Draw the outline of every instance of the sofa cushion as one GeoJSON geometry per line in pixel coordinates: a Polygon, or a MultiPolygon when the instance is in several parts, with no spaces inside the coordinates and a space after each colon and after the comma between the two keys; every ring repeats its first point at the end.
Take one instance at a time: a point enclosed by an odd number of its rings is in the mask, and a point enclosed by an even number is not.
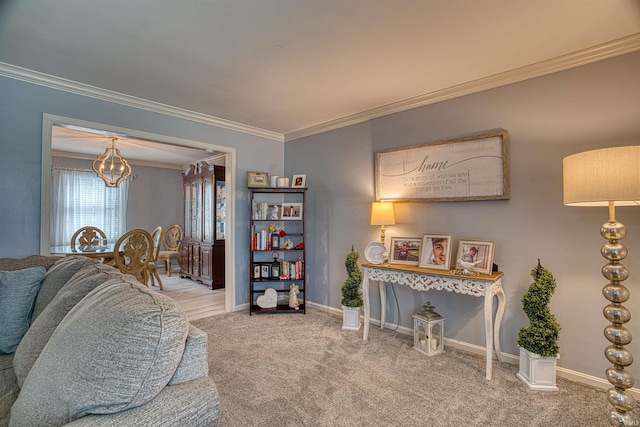
{"type": "Polygon", "coordinates": [[[34,321],[56,295],[62,286],[66,284],[73,275],[78,272],[81,268],[87,264],[98,264],[99,260],[81,256],[62,257],[52,266],[48,269],[36,298],[32,319],[34,321]]]}
{"type": "Polygon", "coordinates": [[[185,349],[180,362],[174,374],[169,383],[169,385],[179,384],[185,382],[208,375],[208,335],[203,331],[190,324],[188,334],[185,345],[185,349]]]}
{"type": "Polygon", "coordinates": [[[0,355],[0,426],[4,426],[8,425],[11,406],[17,398],[19,391],[17,380],[13,368],[13,359],[14,355],[11,354],[7,355],[0,355]]]}
{"type": "Polygon", "coordinates": [[[18,259],[19,258],[0,258],[0,270],[7,271],[12,271],[24,269],[32,267],[41,266],[48,270],[50,267],[62,257],[58,256],[50,256],[32,255],[27,257],[18,259]]]}
{"type": "Polygon", "coordinates": [[[0,326],[0,354],[9,354],[14,353],[29,326],[36,296],[46,272],[45,267],[40,266],[12,271],[0,271],[0,326]]]}
{"type": "Polygon", "coordinates": [[[106,283],[93,290],[68,313],[53,334],[33,366],[12,409],[10,425],[15,427],[41,425],[62,425],[85,415],[114,413],[143,405],[151,400],[167,385],[180,361],[189,327],[186,315],[172,299],[149,289],[124,275],[119,283],[106,283]]]}
{"type": "MultiPolygon", "coordinates": [[[[121,273],[116,269],[100,263],[85,263],[78,261],[83,265],[60,289],[52,300],[34,321],[17,348],[14,360],[14,369],[21,387],[31,368],[59,324],[69,311],[91,291],[109,280],[120,282],[122,277],[121,273]]],[[[72,268],[65,262],[61,267],[61,271],[55,272],[56,275],[67,275],[72,268]]]]}

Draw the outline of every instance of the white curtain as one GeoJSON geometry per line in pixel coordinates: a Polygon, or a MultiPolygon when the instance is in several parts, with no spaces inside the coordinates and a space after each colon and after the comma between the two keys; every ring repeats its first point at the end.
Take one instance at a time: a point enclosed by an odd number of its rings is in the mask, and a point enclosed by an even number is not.
{"type": "Polygon", "coordinates": [[[75,170],[54,168],[52,184],[51,233],[51,246],[60,246],[70,244],[72,235],[80,228],[86,226],[98,227],[105,232],[109,243],[114,243],[126,230],[126,216],[129,181],[125,181],[117,188],[107,188],[105,184],[93,171],[75,170]]]}

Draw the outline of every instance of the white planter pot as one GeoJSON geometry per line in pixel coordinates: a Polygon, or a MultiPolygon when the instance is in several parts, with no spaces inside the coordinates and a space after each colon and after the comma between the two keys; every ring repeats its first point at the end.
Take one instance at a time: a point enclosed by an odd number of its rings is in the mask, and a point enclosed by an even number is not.
{"type": "Polygon", "coordinates": [[[354,307],[348,307],[342,306],[343,314],[343,325],[342,330],[346,330],[357,331],[359,330],[361,325],[360,320],[360,307],[352,308],[354,307]]]}
{"type": "Polygon", "coordinates": [[[534,390],[551,391],[558,391],[556,384],[556,368],[557,358],[553,357],[543,357],[520,347],[519,371],[516,376],[530,389],[534,390]]]}

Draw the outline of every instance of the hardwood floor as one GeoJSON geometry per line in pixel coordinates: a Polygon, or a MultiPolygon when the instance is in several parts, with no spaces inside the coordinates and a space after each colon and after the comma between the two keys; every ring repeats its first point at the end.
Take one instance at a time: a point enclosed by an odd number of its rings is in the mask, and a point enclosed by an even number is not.
{"type": "Polygon", "coordinates": [[[167,276],[163,269],[158,270],[164,289],[162,292],[157,285],[150,287],[150,289],[161,292],[177,301],[180,306],[184,309],[190,322],[191,321],[225,313],[225,289],[220,289],[212,290],[207,286],[199,282],[188,279],[183,279],[179,277],[179,268],[174,263],[171,273],[171,277],[167,276]]]}

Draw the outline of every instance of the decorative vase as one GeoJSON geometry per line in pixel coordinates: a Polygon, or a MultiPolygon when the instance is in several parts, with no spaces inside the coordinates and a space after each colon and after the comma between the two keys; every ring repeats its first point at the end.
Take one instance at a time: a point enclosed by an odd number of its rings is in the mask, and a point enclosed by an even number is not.
{"type": "Polygon", "coordinates": [[[360,318],[360,307],[350,307],[342,306],[343,314],[343,325],[342,330],[359,331],[361,325],[360,318]]]}
{"type": "Polygon", "coordinates": [[[529,389],[545,391],[558,391],[556,384],[556,371],[557,357],[544,357],[520,347],[519,371],[516,375],[529,389]]]}

